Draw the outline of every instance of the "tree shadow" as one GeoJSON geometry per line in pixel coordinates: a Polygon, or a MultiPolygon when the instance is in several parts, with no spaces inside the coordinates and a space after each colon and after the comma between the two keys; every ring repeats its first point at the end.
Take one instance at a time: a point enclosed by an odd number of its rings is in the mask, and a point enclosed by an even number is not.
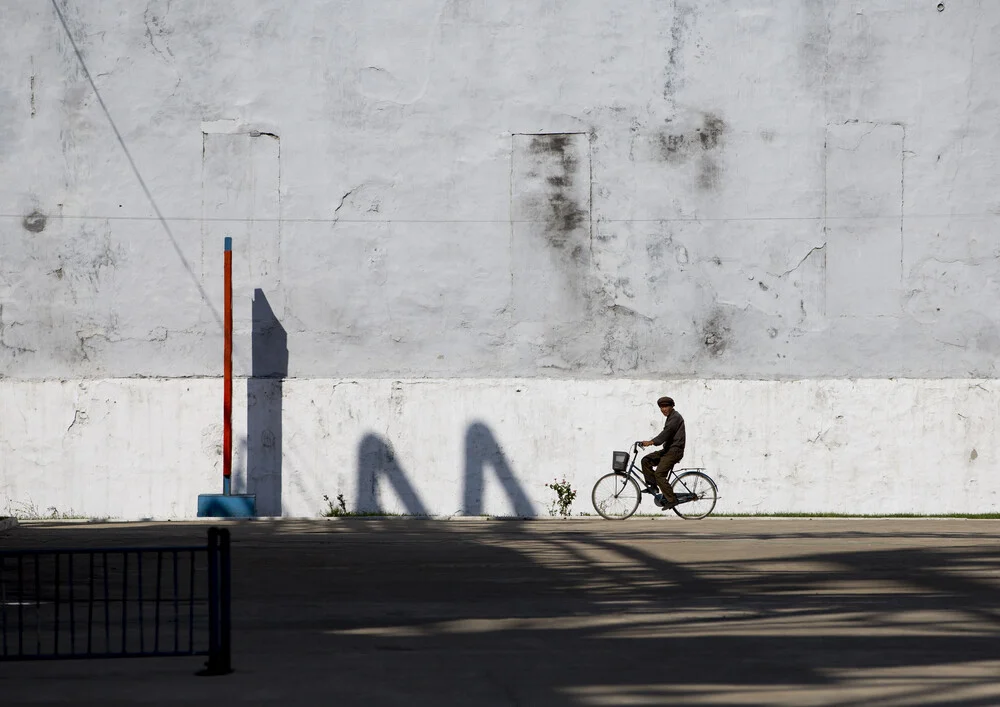
{"type": "MultiPolygon", "coordinates": [[[[489,428],[483,422],[474,422],[468,427],[465,437],[465,465],[463,477],[463,495],[462,510],[465,515],[481,515],[485,512],[483,500],[486,468],[492,469],[512,507],[515,515],[523,517],[534,517],[538,513],[518,481],[504,452],[489,428]]],[[[389,482],[402,502],[406,513],[414,515],[429,515],[428,510],[397,459],[390,443],[378,435],[369,433],[359,443],[355,510],[364,513],[383,511],[379,491],[378,481],[382,477],[389,482]]]]}
{"type": "MultiPolygon", "coordinates": [[[[282,700],[297,702],[315,698],[317,688],[334,684],[342,701],[361,704],[542,704],[557,707],[622,704],[832,704],[859,707],[911,704],[986,707],[1000,702],[994,669],[1000,658],[996,593],[1000,554],[988,529],[978,534],[979,542],[949,543],[951,533],[898,531],[897,540],[873,549],[853,536],[833,545],[820,536],[805,544],[776,527],[777,543],[746,543],[737,531],[728,546],[701,543],[699,531],[678,531],[668,522],[615,524],[596,521],[567,523],[346,519],[334,523],[294,520],[238,525],[242,562],[234,562],[234,631],[240,637],[237,658],[243,677],[234,694],[260,694],[282,678],[282,700]],[[940,542],[928,547],[922,539],[935,534],[940,542]]],[[[39,679],[52,666],[29,666],[4,682],[13,703],[44,699],[68,685],[39,679]]],[[[204,534],[204,527],[157,524],[127,529],[132,547],[204,534]]],[[[67,532],[65,525],[30,525],[11,539],[11,545],[50,545],[67,532]]],[[[77,539],[102,548],[124,531],[119,524],[72,530],[77,539]]],[[[83,674],[77,684],[100,690],[107,701],[135,685],[83,674]]],[[[372,456],[391,454],[382,440],[372,434],[368,450],[372,456]]],[[[726,521],[737,529],[748,521],[726,521]]]]}
{"type": "Polygon", "coordinates": [[[263,291],[259,288],[254,291],[252,307],[252,359],[251,376],[247,383],[247,492],[256,495],[258,516],[282,516],[282,431],[283,381],[288,373],[287,334],[274,313],[263,291]]]}
{"type": "Polygon", "coordinates": [[[408,514],[417,515],[428,515],[428,511],[416,491],[408,480],[404,471],[396,460],[395,454],[390,444],[378,435],[369,433],[362,439],[358,449],[358,471],[355,510],[368,513],[382,511],[378,486],[379,478],[385,478],[391,484],[408,514]]]}
{"type": "Polygon", "coordinates": [[[504,452],[488,426],[478,420],[468,427],[465,438],[465,470],[463,478],[463,511],[465,515],[483,515],[483,499],[485,468],[488,466],[492,468],[517,516],[532,517],[537,516],[537,511],[518,481],[504,452]]]}

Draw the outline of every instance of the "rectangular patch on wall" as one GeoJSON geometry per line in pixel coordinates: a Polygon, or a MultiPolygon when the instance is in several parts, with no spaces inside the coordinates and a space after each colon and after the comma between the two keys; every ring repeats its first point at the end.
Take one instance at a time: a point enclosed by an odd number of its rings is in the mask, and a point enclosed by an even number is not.
{"type": "Polygon", "coordinates": [[[554,323],[580,320],[586,310],[582,306],[589,291],[585,283],[591,269],[591,166],[588,134],[583,133],[553,133],[549,134],[516,134],[512,136],[511,192],[513,301],[518,320],[554,323]]]}
{"type": "MultiPolygon", "coordinates": [[[[284,304],[278,269],[280,260],[280,141],[276,135],[254,131],[225,132],[210,132],[203,126],[202,206],[202,279],[210,293],[221,287],[222,269],[222,243],[225,236],[233,237],[234,331],[247,334],[251,321],[251,301],[255,290],[260,289],[276,312],[282,313],[284,304]]],[[[233,360],[241,374],[248,363],[245,350],[233,360]]]]}
{"type": "Polygon", "coordinates": [[[828,126],[826,141],[826,198],[825,217],[827,236],[826,299],[828,316],[872,316],[893,315],[899,312],[901,304],[902,270],[903,129],[901,125],[872,123],[848,123],[828,126]]]}

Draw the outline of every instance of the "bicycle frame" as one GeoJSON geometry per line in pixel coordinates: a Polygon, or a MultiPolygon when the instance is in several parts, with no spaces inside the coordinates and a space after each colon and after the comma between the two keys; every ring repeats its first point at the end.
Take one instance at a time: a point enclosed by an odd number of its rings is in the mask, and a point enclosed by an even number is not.
{"type": "MultiPolygon", "coordinates": [[[[640,489],[645,489],[647,485],[641,470],[639,448],[639,441],[633,443],[630,454],[630,459],[626,472],[619,472],[635,480],[639,485],[640,489]]],[[[683,468],[674,468],[669,472],[667,480],[672,488],[681,474],[681,473],[691,471],[705,471],[705,467],[687,467],[683,468]]],[[[684,491],[690,491],[690,489],[685,488],[684,491]]]]}

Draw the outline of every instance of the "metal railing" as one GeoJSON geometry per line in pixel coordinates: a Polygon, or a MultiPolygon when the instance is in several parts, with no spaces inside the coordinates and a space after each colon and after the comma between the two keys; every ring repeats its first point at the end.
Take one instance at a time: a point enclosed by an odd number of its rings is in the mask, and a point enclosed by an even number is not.
{"type": "Polygon", "coordinates": [[[208,532],[208,545],[185,546],[78,549],[0,549],[0,661],[181,656],[208,656],[202,675],[219,675],[231,672],[230,531],[212,527],[208,532]]]}

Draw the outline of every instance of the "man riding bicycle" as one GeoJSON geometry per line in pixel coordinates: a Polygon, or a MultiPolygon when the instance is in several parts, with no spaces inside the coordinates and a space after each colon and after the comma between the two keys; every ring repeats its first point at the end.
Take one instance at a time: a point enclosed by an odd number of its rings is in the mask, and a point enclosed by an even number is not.
{"type": "Polygon", "coordinates": [[[642,458],[641,467],[647,486],[647,492],[654,492],[658,486],[660,493],[654,496],[654,503],[663,510],[672,508],[677,505],[678,500],[668,481],[668,476],[673,467],[683,458],[686,438],[683,417],[674,408],[674,399],[665,396],[657,399],[657,405],[666,419],[663,430],[651,440],[639,442],[641,447],[662,445],[662,449],[651,453],[642,458]]]}

